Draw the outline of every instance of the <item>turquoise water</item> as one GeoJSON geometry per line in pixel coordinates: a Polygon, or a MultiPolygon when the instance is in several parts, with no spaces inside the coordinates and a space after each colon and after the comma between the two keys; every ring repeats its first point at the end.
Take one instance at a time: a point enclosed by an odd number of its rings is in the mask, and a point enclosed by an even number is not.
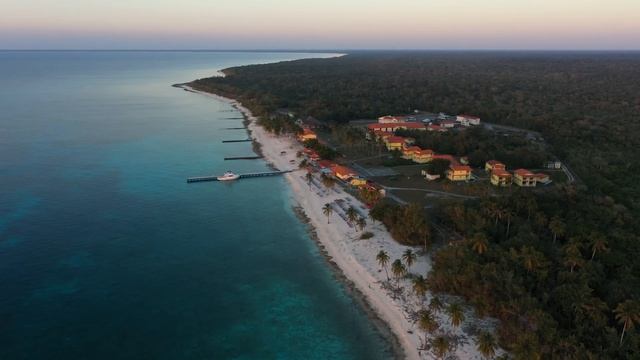
{"type": "Polygon", "coordinates": [[[390,357],[389,346],[338,281],[292,211],[285,180],[277,177],[245,180],[231,184],[217,183],[185,184],[185,177],[222,172],[230,168],[239,172],[264,171],[268,167],[260,160],[224,162],[225,155],[252,155],[250,143],[221,144],[221,140],[247,137],[243,130],[220,130],[240,125],[239,115],[226,104],[169,85],[207,76],[227,66],[318,56],[309,54],[149,52],[0,52],[0,207],[0,359],[374,359],[390,357]]]}

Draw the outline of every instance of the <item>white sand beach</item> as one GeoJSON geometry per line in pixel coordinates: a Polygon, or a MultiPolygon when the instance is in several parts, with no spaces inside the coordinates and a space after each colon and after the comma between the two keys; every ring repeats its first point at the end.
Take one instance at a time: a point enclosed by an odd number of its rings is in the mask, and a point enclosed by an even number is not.
{"type": "MultiPolygon", "coordinates": [[[[324,188],[317,176],[310,186],[305,177],[305,171],[295,171],[284,175],[292,190],[293,201],[301,206],[315,230],[319,241],[325,248],[328,254],[346,277],[354,283],[371,307],[395,334],[404,350],[407,359],[432,359],[431,351],[423,350],[424,334],[410,318],[412,313],[419,309],[419,302],[412,293],[410,280],[406,280],[402,283],[403,295],[395,297],[383,286],[387,279],[384,270],[381,270],[376,260],[376,254],[382,249],[390,255],[390,263],[397,259],[401,259],[402,254],[407,248],[393,240],[382,224],[378,222],[373,223],[367,216],[368,212],[367,208],[355,198],[336,186],[332,189],[324,188]],[[340,215],[345,213],[336,201],[341,202],[345,208],[351,206],[355,207],[368,221],[365,231],[375,234],[371,239],[360,240],[361,232],[347,223],[340,215]],[[327,224],[327,218],[322,211],[322,207],[328,203],[334,204],[334,211],[327,224]]],[[[256,124],[256,120],[249,111],[236,101],[207,93],[202,94],[228,102],[246,115],[250,121],[248,125],[252,138],[261,144],[261,150],[266,160],[280,170],[296,168],[300,160],[295,154],[303,148],[294,138],[286,136],[275,136],[256,124]]],[[[464,324],[458,328],[451,326],[449,317],[443,313],[436,313],[442,331],[460,340],[458,345],[452,354],[461,359],[481,359],[473,339],[463,333],[464,324]]],[[[421,255],[408,271],[425,276],[431,267],[429,257],[421,255]]],[[[468,310],[466,314],[467,322],[473,317],[468,310]]],[[[425,303],[429,302],[431,296],[427,295],[425,303]]],[[[419,251],[420,247],[412,250],[419,251]]]]}

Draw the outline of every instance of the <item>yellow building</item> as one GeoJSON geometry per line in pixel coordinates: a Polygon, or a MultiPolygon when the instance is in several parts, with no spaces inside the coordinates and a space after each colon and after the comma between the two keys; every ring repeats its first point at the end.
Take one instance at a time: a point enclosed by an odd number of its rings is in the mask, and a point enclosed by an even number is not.
{"type": "Polygon", "coordinates": [[[354,186],[363,186],[367,184],[367,180],[362,178],[357,177],[353,177],[350,182],[351,185],[354,186]]]}
{"type": "Polygon", "coordinates": [[[496,160],[490,160],[486,162],[485,167],[485,171],[489,172],[490,173],[495,170],[506,170],[506,166],[502,163],[496,160]]]}
{"type": "Polygon", "coordinates": [[[419,147],[415,146],[404,146],[402,152],[402,157],[405,159],[413,159],[415,153],[422,150],[419,147]]]}
{"type": "Polygon", "coordinates": [[[447,178],[451,181],[466,181],[470,180],[471,176],[471,168],[466,165],[450,165],[449,170],[447,170],[447,178]]]}
{"type": "Polygon", "coordinates": [[[298,135],[298,137],[299,141],[303,142],[308,140],[317,139],[317,135],[312,130],[305,128],[302,133],[298,135]]]}
{"type": "Polygon", "coordinates": [[[497,169],[492,171],[490,180],[491,182],[494,186],[505,187],[510,186],[512,182],[512,176],[508,171],[504,170],[497,169]]]}
{"type": "Polygon", "coordinates": [[[389,151],[398,150],[402,150],[405,143],[403,137],[393,136],[391,137],[390,137],[385,140],[387,148],[389,151]]]}
{"type": "Polygon", "coordinates": [[[433,151],[429,149],[422,149],[413,153],[413,161],[417,163],[427,163],[433,160],[433,151]]]}
{"type": "Polygon", "coordinates": [[[521,187],[535,187],[537,183],[537,179],[535,174],[534,174],[528,170],[524,169],[518,169],[514,171],[514,175],[513,180],[515,184],[521,187]]]}

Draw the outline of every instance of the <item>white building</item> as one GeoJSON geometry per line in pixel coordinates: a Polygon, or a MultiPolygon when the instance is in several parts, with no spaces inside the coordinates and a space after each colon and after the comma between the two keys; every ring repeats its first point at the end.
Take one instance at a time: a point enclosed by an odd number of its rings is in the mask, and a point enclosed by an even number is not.
{"type": "Polygon", "coordinates": [[[480,118],[476,116],[463,114],[459,114],[461,115],[457,115],[456,120],[464,126],[477,125],[475,126],[480,125],[480,118]]]}

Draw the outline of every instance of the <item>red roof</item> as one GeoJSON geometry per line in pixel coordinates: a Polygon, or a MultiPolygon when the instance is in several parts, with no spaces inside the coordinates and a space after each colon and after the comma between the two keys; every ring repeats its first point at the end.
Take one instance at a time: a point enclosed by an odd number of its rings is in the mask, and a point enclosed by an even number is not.
{"type": "Polygon", "coordinates": [[[403,149],[406,151],[420,151],[421,149],[420,147],[416,146],[410,146],[403,149]]]}
{"type": "Polygon", "coordinates": [[[459,163],[452,155],[444,154],[436,154],[438,155],[433,155],[433,159],[441,159],[450,161],[450,164],[453,165],[459,165],[459,163]]]}
{"type": "Polygon", "coordinates": [[[542,179],[550,177],[546,174],[542,173],[537,173],[533,175],[537,178],[540,179],[542,179]]]}
{"type": "Polygon", "coordinates": [[[392,136],[387,139],[387,143],[404,143],[405,138],[397,136],[392,136]]]}
{"type": "Polygon", "coordinates": [[[505,165],[499,161],[495,160],[488,160],[487,163],[488,164],[492,166],[499,165],[505,165]]]}
{"type": "Polygon", "coordinates": [[[347,167],[339,165],[334,165],[336,166],[331,167],[331,169],[335,174],[348,175],[357,175],[357,173],[351,169],[347,167]]]}
{"type": "Polygon", "coordinates": [[[377,130],[390,128],[395,129],[401,128],[414,129],[420,129],[425,127],[423,124],[414,122],[398,122],[400,123],[379,124],[381,123],[369,124],[368,127],[371,130],[377,130]]]}
{"type": "Polygon", "coordinates": [[[423,155],[429,154],[433,154],[433,151],[430,149],[421,149],[417,151],[416,150],[416,154],[423,155]]]}
{"type": "Polygon", "coordinates": [[[326,160],[322,160],[318,162],[318,166],[321,168],[329,168],[336,165],[332,161],[326,160]]]}
{"type": "Polygon", "coordinates": [[[495,175],[501,177],[509,177],[512,175],[508,171],[500,169],[497,169],[492,171],[492,175],[495,175]]]}
{"type": "Polygon", "coordinates": [[[480,119],[480,117],[472,115],[464,114],[459,114],[458,116],[470,119],[480,119]]]}
{"type": "Polygon", "coordinates": [[[522,177],[533,177],[534,175],[532,172],[526,169],[522,169],[522,168],[514,171],[514,174],[518,175],[522,177]]]}
{"type": "Polygon", "coordinates": [[[449,166],[452,170],[459,171],[466,171],[470,172],[471,171],[471,167],[466,165],[453,165],[453,164],[449,166]]]}

